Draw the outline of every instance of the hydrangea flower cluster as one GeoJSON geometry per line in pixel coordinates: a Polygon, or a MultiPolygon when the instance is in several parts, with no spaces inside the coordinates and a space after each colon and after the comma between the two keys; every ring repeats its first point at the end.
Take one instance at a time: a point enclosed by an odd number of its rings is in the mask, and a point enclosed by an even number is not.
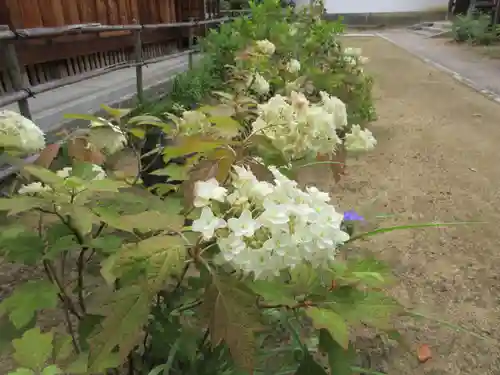
{"type": "Polygon", "coordinates": [[[270,89],[270,85],[264,77],[258,73],[254,73],[254,74],[249,76],[247,80],[247,86],[258,94],[260,95],[264,95],[268,94],[270,89]]]}
{"type": "Polygon", "coordinates": [[[231,184],[228,188],[221,187],[215,179],[197,182],[195,186],[195,206],[202,207],[201,216],[192,223],[192,230],[201,234],[205,241],[215,240],[220,250],[217,260],[223,264],[231,264],[234,268],[249,274],[253,273],[255,278],[271,278],[277,275],[283,270],[291,269],[303,263],[308,263],[317,268],[327,265],[335,259],[337,248],[349,239],[349,235],[341,230],[343,215],[337,212],[333,206],[329,204],[330,198],[328,194],[320,191],[314,187],[309,187],[304,191],[300,189],[295,181],[289,179],[274,167],[269,168],[274,177],[274,183],[261,181],[249,170],[243,167],[234,166],[235,171],[231,184]]]}
{"type": "Polygon", "coordinates": [[[345,135],[344,145],[347,151],[352,152],[359,152],[370,151],[374,149],[377,143],[377,141],[374,137],[371,131],[367,129],[363,129],[358,125],[352,125],[350,133],[345,135]]]}
{"type": "Polygon", "coordinates": [[[277,94],[267,102],[258,106],[259,117],[253,122],[253,131],[262,133],[272,141],[276,148],[280,149],[291,160],[299,159],[309,155],[334,153],[337,145],[342,143],[337,134],[337,129],[347,126],[347,114],[345,104],[339,99],[331,96],[325,92],[321,92],[321,103],[311,104],[303,94],[293,91],[289,98],[277,94]]]}
{"type": "Polygon", "coordinates": [[[0,113],[0,147],[4,147],[10,150],[14,150],[23,154],[33,153],[41,150],[45,148],[45,138],[44,133],[34,122],[18,113],[10,110],[2,110],[0,113]]]}
{"type": "Polygon", "coordinates": [[[275,53],[276,49],[275,45],[273,43],[266,39],[262,40],[256,41],[256,47],[259,52],[266,55],[272,55],[275,53]]]}
{"type": "Polygon", "coordinates": [[[179,133],[186,136],[207,132],[211,128],[211,124],[206,115],[202,112],[194,110],[190,110],[188,111],[184,111],[181,118],[175,118],[178,127],[179,133]]]}
{"type": "MultiPolygon", "coordinates": [[[[34,195],[39,194],[45,192],[49,192],[53,191],[51,187],[40,182],[32,182],[34,183],[27,184],[20,187],[17,194],[24,195],[34,195]]],[[[77,181],[71,178],[72,172],[72,167],[66,167],[56,172],[59,177],[64,178],[68,183],[68,189],[77,192],[81,191],[84,188],[79,188],[77,181]]],[[[92,171],[94,175],[92,180],[102,180],[106,178],[106,173],[100,165],[92,164],[92,171]]]]}
{"type": "Polygon", "coordinates": [[[367,57],[362,56],[362,52],[361,48],[348,47],[344,49],[343,57],[345,62],[355,70],[363,74],[363,70],[362,65],[366,64],[369,60],[367,57]]]}

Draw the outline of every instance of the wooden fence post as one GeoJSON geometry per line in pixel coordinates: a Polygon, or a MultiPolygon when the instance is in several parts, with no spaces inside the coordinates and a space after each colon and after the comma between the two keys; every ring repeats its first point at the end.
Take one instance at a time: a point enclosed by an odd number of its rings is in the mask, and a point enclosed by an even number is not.
{"type": "Polygon", "coordinates": [[[137,97],[140,104],[142,104],[144,99],[143,76],[143,53],[142,48],[143,50],[142,39],[142,31],[138,29],[135,33],[135,49],[134,54],[136,66],[136,81],[137,97]]]}
{"type": "MultiPolygon", "coordinates": [[[[190,71],[193,67],[193,56],[194,36],[194,26],[190,24],[189,29],[189,37],[188,46],[189,50],[188,59],[188,67],[190,71]]],[[[190,16],[189,21],[190,23],[194,22],[194,18],[190,16]]]]}
{"type": "MultiPolygon", "coordinates": [[[[24,75],[19,62],[15,47],[11,42],[7,42],[5,47],[5,58],[7,73],[10,76],[14,90],[19,91],[25,90],[29,89],[29,83],[24,75]]],[[[27,118],[32,119],[32,117],[27,97],[23,99],[18,100],[19,111],[22,115],[27,118]]]]}

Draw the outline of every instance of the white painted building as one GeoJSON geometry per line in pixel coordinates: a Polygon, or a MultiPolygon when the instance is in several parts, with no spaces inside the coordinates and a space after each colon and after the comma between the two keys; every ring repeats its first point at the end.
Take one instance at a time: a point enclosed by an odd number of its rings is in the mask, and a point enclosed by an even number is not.
{"type": "MultiPolygon", "coordinates": [[[[328,14],[351,14],[384,13],[420,12],[441,10],[446,8],[449,0],[325,0],[325,7],[328,14]]],[[[296,0],[297,6],[309,4],[309,0],[296,0]]]]}

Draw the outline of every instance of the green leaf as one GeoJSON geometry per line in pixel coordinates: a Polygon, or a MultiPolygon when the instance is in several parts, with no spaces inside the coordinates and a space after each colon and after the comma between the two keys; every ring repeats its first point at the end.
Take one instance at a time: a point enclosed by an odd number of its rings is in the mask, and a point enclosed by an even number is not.
{"type": "Polygon", "coordinates": [[[45,184],[46,184],[55,188],[64,186],[65,179],[59,176],[55,173],[47,169],[34,165],[26,165],[22,168],[24,170],[45,184]]]}
{"type": "Polygon", "coordinates": [[[41,375],[57,375],[64,374],[62,373],[64,372],[55,365],[51,365],[47,367],[42,371],[41,375]]]}
{"type": "MultiPolygon", "coordinates": [[[[295,375],[328,375],[324,368],[318,363],[314,359],[308,352],[306,352],[296,372],[295,371],[295,375]]],[[[332,373],[332,375],[338,375],[333,373],[332,373]]]]}
{"type": "Polygon", "coordinates": [[[336,375],[352,375],[351,365],[356,362],[356,352],[353,346],[350,343],[347,350],[338,344],[332,337],[328,330],[322,328],[319,333],[319,346],[320,351],[328,355],[328,361],[330,369],[330,373],[336,375]]]}
{"type": "Polygon", "coordinates": [[[166,147],[163,152],[164,159],[170,159],[187,155],[193,153],[197,153],[202,154],[206,152],[211,151],[225,144],[225,142],[220,141],[216,141],[209,139],[208,140],[198,135],[192,135],[194,136],[179,137],[176,141],[176,145],[171,147],[166,147]]]}
{"type": "Polygon", "coordinates": [[[103,122],[103,119],[99,117],[91,115],[81,114],[65,114],[64,117],[65,119],[69,119],[82,120],[93,122],[99,122],[99,123],[103,122]]]}
{"type": "Polygon", "coordinates": [[[56,333],[53,340],[53,354],[56,362],[60,362],[64,361],[73,353],[72,338],[69,334],[58,334],[56,333]]]}
{"type": "MultiPolygon", "coordinates": [[[[69,365],[66,369],[66,373],[74,375],[89,375],[89,352],[84,352],[79,355],[76,360],[69,365]]],[[[101,367],[94,372],[101,373],[105,373],[109,369],[113,369],[117,368],[120,364],[120,359],[116,353],[112,353],[106,358],[102,360],[101,367]]]]}
{"type": "Polygon", "coordinates": [[[296,305],[297,303],[293,296],[291,292],[291,288],[287,285],[281,282],[276,282],[276,283],[265,280],[255,280],[248,284],[248,287],[263,298],[267,303],[274,304],[289,306],[290,307],[296,305]]]}
{"type": "Polygon", "coordinates": [[[184,222],[184,217],[179,215],[178,216],[165,213],[161,213],[157,211],[147,211],[132,215],[120,215],[108,209],[101,207],[95,207],[93,210],[102,221],[114,228],[129,232],[139,231],[144,232],[159,230],[170,230],[179,231],[183,228],[184,222]]]}
{"type": "Polygon", "coordinates": [[[370,326],[384,330],[388,330],[393,328],[392,323],[394,320],[394,316],[402,312],[403,308],[397,301],[381,292],[371,290],[367,291],[360,290],[346,286],[335,289],[327,295],[327,301],[322,306],[334,311],[352,324],[364,323],[370,326]]]}
{"type": "Polygon", "coordinates": [[[48,281],[29,281],[22,285],[17,287],[12,295],[4,300],[0,305],[0,315],[8,314],[10,320],[17,329],[22,328],[27,325],[31,321],[38,310],[47,309],[54,309],[57,305],[57,287],[48,281]]]}
{"type": "Polygon", "coordinates": [[[23,329],[17,329],[6,315],[0,318],[0,354],[5,352],[12,347],[12,340],[19,338],[28,330],[35,326],[36,320],[32,319],[23,329]]]}
{"type": "Polygon", "coordinates": [[[186,180],[189,178],[188,171],[189,173],[189,168],[188,166],[184,166],[173,164],[171,164],[164,168],[156,170],[151,173],[152,175],[163,176],[167,176],[174,180],[186,180]]]}
{"type": "Polygon", "coordinates": [[[43,207],[48,203],[42,199],[34,197],[22,196],[18,196],[11,198],[0,198],[0,211],[9,211],[8,215],[14,215],[34,209],[43,207]]]}
{"type": "Polygon", "coordinates": [[[212,284],[207,288],[201,310],[203,316],[208,326],[211,341],[215,347],[222,341],[226,344],[236,365],[241,368],[246,370],[252,372],[254,368],[255,350],[255,343],[254,332],[259,326],[260,313],[256,306],[254,294],[236,281],[229,278],[218,279],[214,278],[212,284]]]}
{"type": "Polygon", "coordinates": [[[240,123],[234,119],[230,117],[222,116],[215,116],[208,118],[210,122],[215,125],[215,130],[222,136],[226,138],[232,138],[238,135],[242,127],[240,123]]]}
{"type": "Polygon", "coordinates": [[[307,264],[301,264],[290,271],[291,281],[291,286],[294,292],[298,294],[307,294],[312,291],[319,286],[321,286],[321,281],[316,270],[311,266],[307,264]]]}
{"type": "Polygon", "coordinates": [[[13,346],[15,351],[13,355],[14,358],[19,365],[32,369],[36,371],[40,371],[44,368],[47,361],[49,360],[52,353],[52,346],[53,334],[52,332],[42,333],[38,327],[36,327],[26,332],[25,332],[22,338],[13,340],[13,346]]]}
{"type": "Polygon", "coordinates": [[[131,267],[134,268],[139,267],[145,271],[148,279],[152,280],[153,285],[162,286],[167,278],[180,273],[184,266],[187,255],[186,244],[183,238],[179,236],[165,235],[159,235],[141,241],[135,244],[126,245],[114,256],[108,258],[102,262],[102,266],[101,273],[108,283],[112,283],[117,278],[123,277],[131,267]]]}
{"type": "Polygon", "coordinates": [[[99,106],[107,113],[115,119],[120,119],[126,116],[131,113],[132,109],[113,108],[103,104],[99,106]]]}
{"type": "Polygon", "coordinates": [[[12,372],[9,372],[8,375],[36,375],[34,371],[29,369],[23,368],[19,368],[12,372]]]}
{"type": "Polygon", "coordinates": [[[23,263],[29,265],[34,265],[42,258],[45,246],[44,242],[36,233],[28,232],[26,228],[19,226],[10,226],[12,227],[3,228],[0,232],[0,251],[9,261],[23,263]]]}
{"type": "Polygon", "coordinates": [[[92,247],[100,250],[105,253],[113,253],[122,247],[124,239],[121,237],[115,235],[111,235],[105,234],[107,235],[102,235],[96,238],[91,241],[91,245],[92,247]]]}
{"type": "Polygon", "coordinates": [[[326,329],[330,333],[334,340],[340,344],[343,348],[347,348],[349,343],[349,330],[347,325],[343,317],[333,311],[325,309],[314,307],[310,307],[305,310],[306,314],[312,320],[313,324],[316,329],[326,329]]]}
{"type": "Polygon", "coordinates": [[[428,228],[437,228],[457,226],[463,225],[480,224],[484,224],[487,222],[456,222],[452,223],[431,223],[415,224],[396,226],[384,228],[380,228],[375,230],[363,233],[358,234],[350,238],[347,242],[352,242],[356,240],[377,235],[394,231],[399,230],[417,229],[428,228]]]}
{"type": "Polygon", "coordinates": [[[71,176],[77,177],[85,181],[90,181],[94,179],[99,173],[99,172],[94,170],[94,164],[86,162],[79,161],[75,161],[73,164],[71,172],[71,176]]]}
{"type": "Polygon", "coordinates": [[[89,372],[97,372],[105,366],[109,359],[115,348],[119,346],[119,358],[123,360],[141,339],[140,335],[143,325],[148,321],[151,298],[152,297],[148,290],[143,287],[138,285],[125,287],[113,293],[111,300],[101,306],[95,311],[89,312],[96,315],[101,315],[105,317],[97,327],[94,334],[88,340],[90,348],[89,361],[89,372]]]}

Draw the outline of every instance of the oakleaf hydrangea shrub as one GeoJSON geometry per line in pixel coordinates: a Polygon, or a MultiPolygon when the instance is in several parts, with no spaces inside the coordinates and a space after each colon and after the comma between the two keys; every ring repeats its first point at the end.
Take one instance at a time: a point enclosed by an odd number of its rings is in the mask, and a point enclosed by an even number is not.
{"type": "MultiPolygon", "coordinates": [[[[287,83],[304,69],[303,59],[289,56],[272,76],[269,68],[256,70],[257,64],[236,63],[226,69],[225,89],[214,92],[210,101],[194,109],[176,105],[176,110],[161,117],[105,107],[107,119],[84,115],[68,116],[89,120],[89,127],[67,135],[61,145],[44,146],[43,133],[34,123],[13,113],[0,118],[0,146],[13,157],[43,149],[33,166],[19,161],[22,170],[8,197],[0,198],[0,209],[6,216],[0,232],[0,253],[4,260],[42,271],[44,276],[20,283],[12,293],[0,302],[0,322],[3,342],[19,367],[8,375],[93,374],[218,374],[335,373],[339,367],[346,373],[357,373],[353,332],[356,327],[367,327],[394,338],[395,321],[406,310],[384,291],[393,282],[389,267],[351,246],[354,241],[392,230],[388,227],[363,234],[358,224],[365,220],[353,210],[343,212],[333,197],[312,185],[302,187],[296,182],[297,160],[313,158],[319,153],[334,153],[340,145],[353,152],[369,151],[377,144],[370,131],[350,121],[349,104],[327,91],[305,91],[308,79],[287,92],[287,83]],[[168,177],[151,192],[142,184],[140,167],[132,177],[112,168],[109,160],[130,145],[139,167],[143,160],[134,145],[153,127],[172,139],[172,145],[155,151],[166,165],[153,175],[168,177]],[[53,329],[41,323],[43,314],[57,313],[59,325],[53,329]],[[63,150],[68,164],[55,167],[58,150],[63,150]],[[182,156],[185,163],[170,163],[182,156]]],[[[275,57],[281,46],[261,33],[259,37],[240,46],[258,59],[275,57]]],[[[265,1],[263,8],[253,7],[257,13],[273,4],[265,1]]],[[[357,61],[361,56],[351,50],[348,55],[357,61]]],[[[315,15],[309,23],[320,22],[315,15]]]]}

